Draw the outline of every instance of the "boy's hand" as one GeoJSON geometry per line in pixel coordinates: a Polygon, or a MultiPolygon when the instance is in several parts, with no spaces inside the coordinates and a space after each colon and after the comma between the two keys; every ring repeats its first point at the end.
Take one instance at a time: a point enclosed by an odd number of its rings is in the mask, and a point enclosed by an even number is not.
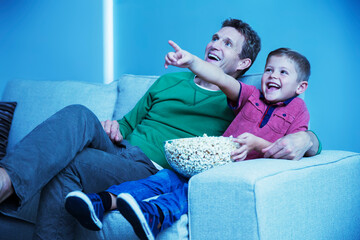
{"type": "Polygon", "coordinates": [[[248,152],[256,148],[256,144],[258,139],[259,138],[254,135],[249,133],[244,133],[233,139],[234,142],[236,142],[240,144],[240,148],[237,149],[231,153],[231,158],[235,161],[240,161],[244,160],[247,156],[248,152]]]}
{"type": "Polygon", "coordinates": [[[188,68],[194,60],[194,56],[190,53],[186,51],[181,49],[176,43],[170,40],[169,41],[168,43],[174,48],[175,52],[169,52],[165,57],[165,68],[168,68],[169,65],[178,66],[176,67],[184,68],[188,68]]]}
{"type": "Polygon", "coordinates": [[[112,120],[107,120],[105,121],[101,121],[101,124],[104,130],[109,137],[113,143],[121,142],[123,139],[123,137],[121,133],[120,132],[119,128],[119,124],[116,120],[110,121],[112,120]]]}

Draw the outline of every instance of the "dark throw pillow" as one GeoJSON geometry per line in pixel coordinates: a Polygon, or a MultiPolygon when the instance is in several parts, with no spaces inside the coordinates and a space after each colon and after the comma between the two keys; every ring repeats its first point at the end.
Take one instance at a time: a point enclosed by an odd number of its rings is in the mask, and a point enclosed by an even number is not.
{"type": "Polygon", "coordinates": [[[6,151],[10,129],[13,117],[14,112],[17,104],[16,102],[0,102],[0,160],[6,155],[6,151]]]}

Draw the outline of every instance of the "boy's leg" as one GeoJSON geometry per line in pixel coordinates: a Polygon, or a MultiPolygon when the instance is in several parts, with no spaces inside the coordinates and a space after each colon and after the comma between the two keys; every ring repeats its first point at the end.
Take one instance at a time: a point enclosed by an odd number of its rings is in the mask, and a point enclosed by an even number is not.
{"type": "Polygon", "coordinates": [[[105,211],[103,202],[99,194],[86,194],[81,191],[72,191],[66,195],[65,200],[65,209],[84,227],[90,230],[97,231],[101,230],[103,225],[102,222],[105,211]]]}
{"type": "Polygon", "coordinates": [[[171,226],[175,222],[184,214],[188,213],[188,202],[187,198],[188,188],[188,184],[184,183],[183,187],[175,190],[173,192],[161,195],[157,198],[149,201],[138,201],[131,195],[127,193],[121,193],[117,199],[117,207],[120,212],[132,226],[137,236],[141,239],[155,239],[159,232],[171,226]]]}
{"type": "MultiPolygon", "coordinates": [[[[23,139],[19,144],[0,161],[0,167],[4,168],[10,177],[18,202],[17,204],[5,200],[0,206],[0,211],[8,215],[13,215],[8,213],[9,208],[16,209],[29,201],[37,193],[55,176],[73,160],[77,153],[87,147],[93,147],[107,152],[116,154],[119,148],[114,145],[106,134],[96,116],[88,109],[80,105],[72,105],[61,110],[38,126],[23,139]]],[[[22,216],[22,218],[31,221],[35,220],[32,212],[29,216],[22,216]]],[[[36,208],[36,206],[32,206],[29,208],[36,208]]]]}
{"type": "Polygon", "coordinates": [[[189,180],[168,169],[163,169],[158,172],[154,175],[147,177],[149,178],[142,179],[135,181],[131,181],[125,182],[119,185],[113,185],[105,191],[112,193],[116,196],[122,193],[128,193],[132,195],[137,201],[141,201],[145,199],[157,196],[162,194],[174,192],[177,189],[182,187],[189,180]]]}
{"type": "Polygon", "coordinates": [[[185,183],[182,188],[179,188],[172,192],[168,194],[160,195],[158,198],[148,201],[153,205],[157,206],[163,214],[164,218],[162,222],[161,229],[165,229],[169,227],[178,220],[179,220],[182,215],[188,213],[188,185],[189,184],[185,183]]]}
{"type": "Polygon", "coordinates": [[[153,174],[157,171],[151,162],[141,150],[137,147],[127,146],[125,151],[117,155],[110,154],[96,149],[88,148],[78,154],[74,161],[59,174],[43,189],[40,204],[34,239],[71,239],[74,235],[74,228],[76,221],[71,215],[67,213],[64,207],[65,201],[65,197],[70,191],[79,190],[88,193],[101,191],[113,184],[119,184],[125,181],[138,179],[147,177],[153,174]]]}
{"type": "Polygon", "coordinates": [[[170,226],[181,217],[182,214],[187,213],[188,209],[187,200],[188,179],[181,176],[170,170],[165,169],[158,172],[158,173],[147,178],[136,181],[126,182],[117,186],[110,187],[107,191],[108,191],[114,194],[119,194],[117,198],[117,207],[120,212],[129,222],[132,226],[135,232],[140,239],[154,239],[160,231],[170,226]],[[145,200],[155,196],[159,196],[150,200],[145,200]]]}
{"type": "Polygon", "coordinates": [[[166,193],[170,193],[174,191],[178,188],[182,188],[183,184],[188,181],[184,178],[179,176],[170,170],[164,169],[155,174],[143,179],[125,182],[119,185],[114,185],[104,192],[99,193],[99,195],[95,194],[89,194],[87,195],[77,191],[74,191],[68,194],[65,201],[65,207],[70,214],[77,219],[80,224],[89,229],[94,230],[99,230],[101,227],[102,211],[107,209],[110,210],[112,205],[116,207],[116,196],[120,193],[125,192],[130,193],[140,201],[144,199],[160,195],[166,193]],[[99,199],[104,199],[106,204],[100,206],[100,209],[98,203],[104,203],[99,199]],[[111,202],[113,198],[114,202],[111,202]],[[101,210],[99,215],[99,209],[101,210]]]}

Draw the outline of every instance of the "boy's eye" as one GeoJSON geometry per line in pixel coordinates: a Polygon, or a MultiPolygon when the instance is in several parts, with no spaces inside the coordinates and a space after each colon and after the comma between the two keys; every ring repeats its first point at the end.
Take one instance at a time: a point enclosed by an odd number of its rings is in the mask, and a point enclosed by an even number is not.
{"type": "Polygon", "coordinates": [[[288,72],[284,70],[283,71],[282,69],[281,74],[288,75],[288,72]]]}
{"type": "Polygon", "coordinates": [[[272,69],[271,68],[267,68],[266,67],[265,72],[272,72],[272,69]]]}

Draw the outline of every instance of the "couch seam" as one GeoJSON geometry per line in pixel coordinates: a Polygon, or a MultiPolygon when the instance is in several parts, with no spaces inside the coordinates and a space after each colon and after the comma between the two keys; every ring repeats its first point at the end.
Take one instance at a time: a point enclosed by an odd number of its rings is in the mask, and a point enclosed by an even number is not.
{"type": "Polygon", "coordinates": [[[253,190],[254,202],[255,214],[257,229],[257,239],[261,240],[260,239],[260,228],[258,216],[257,205],[256,195],[255,193],[256,181],[255,184],[253,186],[253,190]]]}
{"type": "MultiPolygon", "coordinates": [[[[296,171],[309,168],[314,168],[316,167],[328,165],[342,161],[355,156],[360,156],[360,153],[355,153],[355,154],[341,158],[342,159],[337,159],[333,161],[324,163],[321,163],[313,165],[305,166],[292,169],[281,170],[281,171],[271,174],[267,175],[255,180],[255,184],[254,185],[259,181],[260,181],[266,178],[274,176],[281,174],[285,172],[294,171],[296,171]]],[[[301,161],[300,159],[299,161],[301,161]]]]}

